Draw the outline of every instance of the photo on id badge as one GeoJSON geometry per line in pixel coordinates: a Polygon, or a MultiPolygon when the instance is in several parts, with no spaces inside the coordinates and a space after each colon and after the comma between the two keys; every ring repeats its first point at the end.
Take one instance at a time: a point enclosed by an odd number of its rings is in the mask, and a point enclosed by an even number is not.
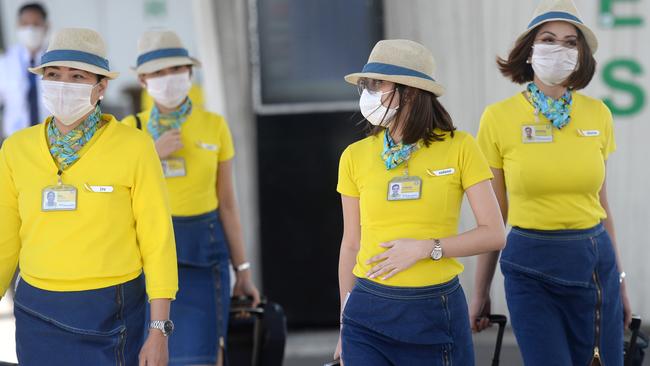
{"type": "Polygon", "coordinates": [[[422,180],[418,177],[402,177],[391,180],[388,185],[388,194],[387,198],[389,201],[412,200],[420,198],[421,192],[422,180]]]}
{"type": "Polygon", "coordinates": [[[63,186],[50,186],[43,189],[42,198],[42,211],[70,211],[76,209],[77,201],[77,193],[74,187],[62,185],[63,186]]]}
{"type": "Polygon", "coordinates": [[[522,143],[549,143],[553,141],[552,128],[551,124],[526,124],[521,127],[522,139],[522,143]]]}

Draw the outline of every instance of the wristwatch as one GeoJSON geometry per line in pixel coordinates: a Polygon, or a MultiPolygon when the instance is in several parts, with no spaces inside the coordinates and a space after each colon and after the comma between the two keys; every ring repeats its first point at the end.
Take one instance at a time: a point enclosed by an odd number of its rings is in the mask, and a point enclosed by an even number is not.
{"type": "Polygon", "coordinates": [[[157,329],[161,331],[165,337],[167,337],[171,335],[174,330],[174,325],[172,321],[170,320],[155,320],[150,322],[149,327],[151,329],[157,329]]]}
{"type": "Polygon", "coordinates": [[[440,240],[438,239],[432,239],[434,242],[434,246],[430,256],[432,260],[436,261],[440,260],[443,256],[443,253],[440,240]]]}

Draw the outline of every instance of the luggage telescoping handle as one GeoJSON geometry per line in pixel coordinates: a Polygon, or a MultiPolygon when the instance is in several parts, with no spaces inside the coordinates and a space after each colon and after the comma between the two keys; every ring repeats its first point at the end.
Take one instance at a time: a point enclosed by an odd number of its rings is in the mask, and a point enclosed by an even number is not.
{"type": "Polygon", "coordinates": [[[492,366],[498,366],[500,361],[500,353],[502,346],[502,342],[505,329],[505,325],[507,324],[507,318],[505,315],[495,314],[488,315],[488,319],[490,323],[498,325],[498,330],[497,337],[493,359],[492,366]]]}
{"type": "Polygon", "coordinates": [[[633,315],[631,323],[629,328],[632,332],[629,343],[629,347],[624,361],[624,366],[633,366],[633,358],[636,351],[638,334],[640,329],[641,323],[641,317],[637,315],[633,315]]]}

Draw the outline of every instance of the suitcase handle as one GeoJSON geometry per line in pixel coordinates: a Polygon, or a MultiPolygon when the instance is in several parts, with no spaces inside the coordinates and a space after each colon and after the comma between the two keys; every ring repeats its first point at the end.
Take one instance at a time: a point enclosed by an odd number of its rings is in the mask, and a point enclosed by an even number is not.
{"type": "Polygon", "coordinates": [[[232,314],[243,313],[257,314],[262,315],[264,312],[264,310],[260,308],[242,307],[235,307],[237,308],[232,308],[228,311],[232,314]]]}
{"type": "Polygon", "coordinates": [[[499,365],[500,360],[500,354],[502,346],[502,342],[506,324],[507,324],[507,318],[505,315],[497,314],[489,314],[487,317],[490,323],[498,325],[498,330],[496,343],[492,362],[492,366],[496,366],[499,365]]]}
{"type": "Polygon", "coordinates": [[[632,332],[629,343],[629,347],[624,361],[624,366],[631,366],[632,364],[637,345],[637,340],[641,324],[641,317],[637,315],[633,315],[631,323],[629,328],[632,332]]]}

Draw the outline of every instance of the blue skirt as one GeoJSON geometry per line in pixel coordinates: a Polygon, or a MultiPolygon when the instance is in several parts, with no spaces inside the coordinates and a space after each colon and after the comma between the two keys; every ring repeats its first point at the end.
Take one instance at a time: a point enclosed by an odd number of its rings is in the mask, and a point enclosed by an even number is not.
{"type": "Polygon", "coordinates": [[[16,322],[16,346],[18,359],[20,366],[40,366],[44,365],[61,366],[84,366],[88,365],[101,366],[129,366],[138,364],[138,356],[144,341],[144,327],[146,302],[144,276],[135,279],[120,285],[94,290],[67,292],[57,292],[44,290],[31,286],[23,280],[19,282],[16,292],[14,311],[16,322]]]}
{"type": "Polygon", "coordinates": [[[506,298],[514,331],[525,365],[588,365],[597,353],[603,365],[610,366],[623,365],[623,312],[620,290],[619,276],[614,249],[609,236],[603,225],[599,224],[591,229],[546,231],[517,228],[513,228],[508,236],[507,244],[502,253],[500,262],[505,281],[506,298]]]}
{"type": "Polygon", "coordinates": [[[179,291],[171,307],[171,318],[175,324],[174,334],[169,340],[170,365],[205,364],[216,364],[218,348],[225,347],[229,312],[230,290],[229,252],[222,225],[217,210],[206,214],[189,217],[173,217],[178,260],[179,291]]]}
{"type": "Polygon", "coordinates": [[[458,278],[439,285],[423,287],[403,287],[385,286],[369,280],[359,278],[344,307],[342,330],[342,359],[346,365],[359,366],[379,366],[404,365],[421,366],[474,365],[473,346],[466,300],[458,278]]]}

